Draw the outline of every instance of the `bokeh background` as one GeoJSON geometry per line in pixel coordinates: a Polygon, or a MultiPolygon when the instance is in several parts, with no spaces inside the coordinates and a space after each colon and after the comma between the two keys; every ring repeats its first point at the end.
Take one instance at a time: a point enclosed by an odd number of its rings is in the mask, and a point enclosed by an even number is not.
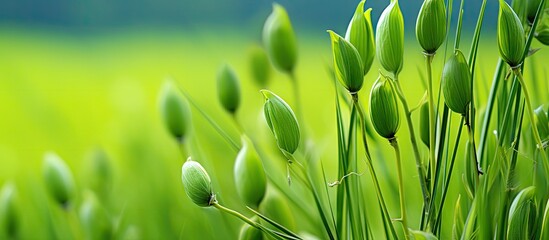
{"type": "MultiPolygon", "coordinates": [[[[117,238],[140,239],[235,239],[241,224],[238,220],[220,215],[216,210],[196,207],[185,195],[180,178],[181,166],[185,159],[178,144],[170,137],[161,122],[158,106],[158,95],[165,78],[171,78],[191,95],[199,106],[221,125],[235,140],[239,139],[237,130],[216,99],[215,77],[219,66],[224,63],[232,65],[240,78],[243,95],[242,106],[237,115],[247,133],[260,142],[273,157],[272,161],[284,162],[274,147],[272,137],[261,117],[262,97],[251,79],[248,56],[251,45],[260,44],[262,24],[272,9],[272,1],[258,1],[120,0],[45,1],[35,0],[6,0],[0,2],[0,185],[11,180],[18,188],[20,216],[24,239],[48,239],[56,236],[49,223],[55,223],[71,229],[77,237],[80,232],[75,216],[65,216],[47,195],[42,178],[42,163],[45,152],[54,151],[65,160],[74,174],[79,194],[72,208],[78,210],[84,189],[91,188],[90,163],[99,150],[105,153],[112,168],[112,188],[103,201],[115,222],[117,238]]],[[[278,1],[287,9],[297,34],[299,51],[297,70],[306,124],[315,143],[318,158],[323,161],[329,178],[335,180],[337,151],[333,81],[325,68],[332,62],[327,28],[343,34],[358,1],[343,0],[291,1],[278,1]]],[[[195,157],[202,161],[212,177],[216,191],[225,205],[249,214],[235,192],[232,167],[236,153],[193,108],[193,145],[195,157]]],[[[415,19],[422,0],[409,0],[400,3],[405,19],[407,37],[404,68],[401,80],[411,105],[419,102],[424,92],[419,76],[423,65],[423,58],[414,37],[415,19]]],[[[478,70],[476,76],[479,101],[485,101],[498,55],[495,39],[495,25],[497,18],[497,1],[488,1],[479,52],[478,70]]],[[[393,213],[398,213],[396,181],[389,145],[378,138],[375,152],[381,160],[375,165],[386,177],[382,184],[392,199],[388,200],[393,213]]],[[[467,1],[464,10],[464,30],[461,47],[467,54],[481,1],[467,1]]],[[[410,202],[421,202],[413,159],[404,159],[406,184],[410,202]]],[[[268,87],[294,105],[290,82],[284,74],[274,71],[268,87]]],[[[320,228],[300,217],[300,210],[289,204],[295,214],[297,230],[317,234],[320,228]]],[[[374,25],[389,0],[368,0],[365,6],[373,8],[372,17],[374,25]]],[[[378,63],[376,59],[361,92],[365,106],[370,87],[377,76],[378,63]]],[[[404,156],[411,156],[404,124],[399,134],[403,147],[404,156]]],[[[435,58],[434,77],[440,76],[444,57],[442,53],[435,58]]],[[[540,67],[549,55],[545,49],[534,56],[540,67]]],[[[541,66],[537,75],[547,80],[546,69],[541,66]]],[[[363,177],[366,189],[372,187],[368,177],[363,177]]],[[[366,200],[375,203],[374,194],[367,194],[366,200]]],[[[419,213],[422,209],[410,209],[410,216],[419,213]]],[[[548,90],[535,88],[539,97],[548,90]]],[[[271,177],[284,180],[284,172],[271,177]]],[[[452,192],[448,198],[455,199],[459,192],[452,192]]],[[[303,201],[311,201],[310,196],[304,194],[303,201]]],[[[459,8],[459,1],[455,1],[454,9],[459,8]]],[[[411,223],[415,227],[418,223],[415,218],[411,223]]]]}

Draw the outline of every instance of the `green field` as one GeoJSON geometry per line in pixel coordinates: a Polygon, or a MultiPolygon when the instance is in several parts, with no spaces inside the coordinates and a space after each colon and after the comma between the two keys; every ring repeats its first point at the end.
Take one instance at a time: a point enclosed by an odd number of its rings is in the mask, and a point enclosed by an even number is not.
{"type": "MultiPolygon", "coordinates": [[[[313,209],[312,197],[298,185],[287,186],[283,159],[262,116],[263,98],[250,78],[247,56],[251,45],[256,43],[256,35],[233,30],[190,32],[175,29],[153,30],[132,30],[91,35],[72,35],[52,30],[0,29],[0,177],[0,184],[11,180],[17,187],[22,239],[83,238],[83,231],[76,214],[80,207],[84,190],[90,187],[89,160],[94,150],[103,149],[108,155],[113,171],[112,189],[101,200],[116,223],[115,234],[116,238],[141,239],[235,239],[242,223],[213,209],[201,209],[188,200],[181,183],[181,166],[186,158],[181,153],[181,147],[171,138],[161,122],[158,106],[158,95],[164,79],[171,77],[192,96],[196,103],[238,142],[238,130],[217,100],[215,78],[219,66],[223,63],[232,64],[240,78],[242,89],[242,105],[237,115],[247,133],[270,157],[267,172],[271,180],[298,196],[313,209]],[[43,155],[52,150],[67,162],[75,177],[78,194],[69,211],[64,211],[55,204],[45,190],[42,174],[43,155]]],[[[299,55],[296,74],[299,83],[304,116],[317,161],[322,161],[329,181],[337,180],[337,146],[334,84],[327,70],[332,60],[328,34],[318,33],[303,35],[298,34],[299,55]]],[[[233,177],[233,165],[236,153],[193,107],[193,132],[191,145],[185,147],[209,172],[219,199],[224,205],[250,215],[236,193],[233,177]]],[[[371,141],[375,167],[379,173],[382,187],[392,215],[397,216],[399,212],[398,192],[393,154],[388,143],[376,135],[371,141]]],[[[404,69],[399,78],[412,108],[419,104],[425,89],[421,75],[425,74],[423,57],[413,37],[406,41],[404,69]]],[[[417,228],[421,211],[421,194],[406,126],[403,121],[398,136],[402,144],[404,176],[410,226],[417,228]]],[[[498,57],[494,33],[482,33],[474,81],[476,103],[485,103],[498,57]]],[[[548,50],[545,46],[525,63],[525,77],[533,97],[533,106],[549,102],[547,68],[548,50]]],[[[463,195],[462,181],[464,144],[460,145],[452,187],[444,211],[443,221],[453,221],[454,202],[459,193],[463,195]]],[[[320,222],[311,221],[300,208],[291,203],[297,232],[323,237],[320,222]]],[[[292,85],[284,74],[275,71],[268,87],[293,105],[292,85]]],[[[359,166],[366,206],[377,207],[377,201],[365,166],[361,160],[359,166]]],[[[532,152],[520,149],[517,175],[531,173],[532,152]]],[[[370,88],[377,76],[379,66],[376,59],[360,93],[365,107],[370,88]]],[[[435,58],[433,72],[436,87],[440,79],[445,51],[439,51],[435,58]]],[[[381,231],[377,209],[366,215],[374,230],[381,231]]],[[[470,36],[464,34],[462,48],[467,57],[470,36]]],[[[451,223],[442,229],[442,239],[447,239],[451,233],[451,223]]],[[[481,124],[484,105],[478,104],[477,124],[481,124]]],[[[457,114],[450,124],[456,132],[459,121],[457,114]]],[[[427,156],[427,148],[421,145],[422,155],[427,156]]],[[[333,200],[336,188],[328,188],[333,200]]],[[[529,126],[526,115],[524,126],[529,126]]]]}

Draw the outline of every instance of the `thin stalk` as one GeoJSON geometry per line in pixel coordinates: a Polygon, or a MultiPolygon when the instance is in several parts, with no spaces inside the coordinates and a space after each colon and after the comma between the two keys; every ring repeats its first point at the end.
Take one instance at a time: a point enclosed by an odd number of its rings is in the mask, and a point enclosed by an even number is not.
{"type": "Polygon", "coordinates": [[[251,226],[259,229],[262,230],[258,225],[259,225],[258,223],[248,218],[236,211],[225,207],[216,202],[211,206],[213,206],[223,212],[227,213],[236,217],[240,219],[251,226]]]}
{"type": "Polygon", "coordinates": [[[297,118],[300,123],[303,123],[304,119],[303,118],[302,108],[300,98],[299,84],[298,83],[297,78],[294,71],[293,71],[289,73],[290,80],[292,84],[293,88],[294,99],[295,103],[295,107],[297,118]]]}
{"type": "MultiPolygon", "coordinates": [[[[432,86],[432,61],[435,54],[425,54],[426,65],[427,69],[428,82],[429,110],[429,157],[431,168],[431,172],[432,176],[434,176],[432,172],[437,164],[436,157],[435,158],[436,142],[435,136],[436,134],[436,120],[434,101],[434,94],[432,86]]],[[[430,214],[431,210],[427,213],[430,214]]]]}
{"type": "MultiPolygon", "coordinates": [[[[509,207],[509,202],[512,201],[512,195],[514,188],[513,178],[515,174],[515,170],[517,159],[516,157],[512,157],[510,163],[509,168],[506,175],[506,183],[505,196],[503,200],[503,206],[502,209],[506,210],[502,212],[502,216],[500,221],[500,225],[499,227],[500,231],[499,235],[503,237],[507,230],[508,211],[506,211],[509,207]]],[[[511,149],[513,149],[513,155],[518,151],[518,143],[520,140],[520,131],[524,114],[525,109],[524,107],[524,103],[521,104],[522,107],[518,106],[516,109],[521,112],[520,117],[518,128],[519,130],[515,137],[516,141],[512,144],[511,149]]],[[[537,172],[534,170],[533,175],[537,172]]],[[[504,155],[503,158],[506,160],[504,155]]],[[[534,183],[535,186],[535,180],[534,183]]]]}
{"type": "Polygon", "coordinates": [[[422,191],[425,206],[428,206],[430,199],[428,187],[425,181],[425,175],[421,161],[421,158],[419,152],[418,146],[416,140],[413,124],[411,117],[411,113],[406,99],[402,91],[400,84],[398,80],[398,76],[396,73],[394,76],[394,84],[398,96],[401,102],[405,112],[406,120],[408,128],[410,134],[410,138],[416,162],[416,165],[419,176],[420,183],[422,191]]]}
{"type": "Polygon", "coordinates": [[[523,76],[519,68],[513,68],[513,71],[519,81],[523,91],[526,104],[526,110],[528,113],[532,127],[534,138],[536,142],[538,148],[542,157],[544,169],[546,173],[549,173],[549,165],[547,156],[543,147],[538,128],[536,123],[535,122],[534,113],[534,109],[531,104],[529,92],[526,86],[524,81],[523,76]]]}
{"type": "Polygon", "coordinates": [[[457,134],[453,152],[451,157],[449,169],[443,186],[443,190],[441,200],[437,214],[434,227],[432,232],[436,232],[436,231],[440,225],[442,217],[442,213],[444,204],[446,199],[447,192],[449,188],[449,185],[453,171],[456,155],[457,157],[457,150],[459,146],[459,143],[464,123],[464,118],[462,118],[459,127],[457,134]]]}
{"type": "Polygon", "coordinates": [[[469,137],[469,141],[471,144],[473,148],[472,152],[469,154],[472,154],[476,165],[477,165],[477,173],[475,176],[476,184],[480,183],[479,182],[479,175],[483,174],[481,167],[477,158],[476,151],[476,146],[474,137],[474,133],[472,132],[469,116],[464,116],[465,120],[465,125],[466,125],[469,137]]]}
{"type": "Polygon", "coordinates": [[[401,213],[401,218],[400,218],[402,225],[404,229],[405,239],[410,239],[410,233],[408,227],[406,213],[405,201],[404,192],[404,186],[402,174],[402,167],[400,155],[400,151],[397,140],[393,136],[393,138],[389,140],[389,141],[391,145],[394,149],[396,157],[397,169],[399,188],[399,194],[401,213]]]}
{"type": "Polygon", "coordinates": [[[372,177],[372,178],[381,209],[384,216],[384,221],[388,222],[389,229],[396,240],[397,238],[396,232],[392,223],[381,189],[373,164],[370,152],[368,147],[366,133],[366,120],[365,113],[362,106],[361,106],[359,98],[358,93],[354,93],[356,94],[352,94],[353,104],[357,108],[359,115],[362,128],[362,139],[363,145],[365,149],[365,154],[367,161],[367,165],[372,177]]]}
{"type": "Polygon", "coordinates": [[[500,58],[498,62],[492,82],[491,90],[490,91],[486,108],[484,119],[482,125],[478,151],[477,153],[482,166],[485,167],[486,165],[484,161],[483,162],[484,156],[484,151],[489,131],[489,127],[491,118],[495,103],[497,91],[500,81],[502,78],[501,76],[505,68],[505,62],[500,58]]]}

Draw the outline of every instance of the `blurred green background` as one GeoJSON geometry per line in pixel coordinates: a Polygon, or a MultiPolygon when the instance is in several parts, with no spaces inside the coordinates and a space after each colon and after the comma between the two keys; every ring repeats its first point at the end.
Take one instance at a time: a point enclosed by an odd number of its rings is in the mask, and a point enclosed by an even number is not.
{"type": "MultiPolygon", "coordinates": [[[[43,1],[24,0],[0,2],[0,184],[12,180],[18,189],[22,239],[40,239],[55,238],[50,221],[71,229],[81,238],[81,230],[74,216],[66,216],[51,200],[44,189],[41,170],[44,153],[53,150],[66,161],[74,174],[78,191],[77,201],[71,207],[76,210],[80,206],[83,190],[90,187],[89,164],[98,148],[106,152],[113,170],[113,186],[103,201],[117,225],[116,237],[134,239],[235,239],[242,222],[230,217],[223,217],[217,210],[197,208],[185,195],[180,178],[181,166],[185,159],[180,152],[180,147],[168,134],[161,122],[158,107],[159,88],[166,78],[172,78],[238,142],[238,131],[217,101],[215,78],[219,66],[226,62],[234,67],[241,81],[243,105],[237,114],[247,133],[269,153],[276,166],[284,163],[274,146],[272,136],[261,116],[262,97],[251,79],[248,55],[251,45],[260,44],[260,35],[264,20],[271,11],[271,1],[216,1],[215,5],[209,2],[191,1],[43,1]]],[[[324,164],[328,179],[335,180],[337,163],[336,124],[333,83],[326,70],[331,61],[330,42],[325,30],[330,29],[343,33],[358,1],[325,1],[279,1],[287,8],[297,33],[299,50],[297,70],[305,121],[313,139],[317,156],[324,164]]],[[[214,182],[214,188],[224,205],[249,214],[235,192],[232,166],[236,153],[193,108],[193,135],[194,157],[203,162],[214,182]]],[[[423,57],[414,38],[415,17],[422,1],[402,1],[408,38],[401,81],[412,106],[419,102],[424,92],[420,77],[423,72],[423,57]]],[[[495,40],[496,1],[489,1],[475,78],[479,102],[485,102],[498,56],[495,40]]],[[[391,212],[397,216],[398,208],[396,177],[390,146],[378,137],[375,144],[376,167],[380,172],[391,212]]],[[[399,133],[403,152],[408,200],[410,217],[419,214],[421,197],[407,134],[404,123],[399,133]]],[[[464,18],[465,30],[461,46],[467,53],[480,2],[468,1],[464,18]]],[[[289,79],[281,73],[275,71],[268,87],[293,105],[294,101],[289,79]]],[[[321,230],[302,216],[302,212],[291,203],[298,232],[306,231],[316,236],[321,230]]],[[[549,54],[543,49],[533,57],[540,82],[547,83],[546,62],[549,54]]],[[[370,87],[377,76],[378,64],[376,60],[360,94],[365,106],[370,87]]],[[[365,6],[374,8],[372,18],[375,25],[382,10],[389,1],[369,0],[365,6]]],[[[534,102],[536,106],[547,100],[547,84],[540,84],[534,102]]],[[[375,196],[367,191],[372,187],[369,175],[361,178],[365,185],[366,200],[375,205],[375,196]]],[[[434,76],[439,79],[444,56],[443,51],[435,57],[434,76]]],[[[283,183],[286,173],[273,171],[268,174],[283,183]]],[[[459,192],[448,193],[452,204],[459,192]]],[[[303,193],[303,201],[312,203],[310,195],[303,193]]],[[[411,225],[417,227],[419,219],[411,217],[411,225]]],[[[445,212],[450,216],[453,206],[448,204],[445,212]]],[[[526,78],[533,82],[530,71],[526,71],[526,78]]],[[[286,191],[300,191],[297,186],[286,191]]],[[[456,177],[453,184],[462,184],[456,177]]],[[[444,229],[443,234],[449,234],[450,229],[444,229]]]]}

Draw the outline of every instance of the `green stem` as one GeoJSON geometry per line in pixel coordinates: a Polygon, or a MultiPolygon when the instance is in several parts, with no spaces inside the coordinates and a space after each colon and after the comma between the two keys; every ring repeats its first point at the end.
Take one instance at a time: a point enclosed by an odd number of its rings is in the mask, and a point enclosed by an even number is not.
{"type": "Polygon", "coordinates": [[[407,223],[406,210],[405,204],[404,189],[404,185],[403,181],[401,161],[400,154],[400,150],[396,138],[393,138],[389,140],[389,141],[391,145],[394,149],[396,157],[397,168],[398,178],[399,190],[399,194],[401,213],[401,219],[402,225],[404,229],[405,239],[409,239],[410,238],[410,234],[407,223]]]}
{"type": "Polygon", "coordinates": [[[299,84],[298,83],[296,75],[295,77],[295,72],[292,71],[289,75],[291,82],[292,82],[293,90],[296,112],[298,121],[303,124],[304,124],[304,122],[300,98],[299,84]]]}
{"type": "Polygon", "coordinates": [[[415,156],[417,170],[419,175],[419,178],[423,196],[425,206],[429,206],[430,197],[429,194],[428,187],[425,181],[426,181],[425,175],[421,161],[421,158],[419,152],[412,120],[411,115],[407,101],[403,94],[397,74],[395,74],[394,83],[395,81],[396,91],[398,96],[401,102],[405,112],[406,120],[410,135],[410,139],[412,144],[412,148],[415,156]]]}
{"type": "Polygon", "coordinates": [[[262,231],[264,231],[264,229],[262,229],[258,223],[246,217],[240,213],[231,209],[225,207],[216,202],[211,205],[223,212],[227,213],[236,217],[240,219],[251,226],[258,229],[262,231]]]}
{"type": "Polygon", "coordinates": [[[475,176],[476,184],[480,183],[479,182],[479,175],[483,174],[481,167],[477,158],[476,151],[476,147],[474,138],[474,134],[472,131],[470,121],[468,116],[464,116],[465,120],[465,125],[466,125],[469,137],[470,144],[472,145],[473,149],[471,153],[473,157],[472,159],[474,160],[477,167],[477,173],[475,176]]]}
{"type": "Polygon", "coordinates": [[[459,145],[459,141],[461,137],[462,130],[464,123],[464,118],[462,117],[457,134],[456,139],[454,146],[454,148],[450,162],[450,164],[446,179],[444,181],[443,189],[442,194],[441,201],[438,209],[434,227],[432,232],[436,232],[437,229],[441,222],[442,215],[442,211],[445,203],[446,197],[448,191],[451,178],[453,171],[456,155],[457,157],[457,152],[459,145]]]}
{"type": "MultiPolygon", "coordinates": [[[[430,162],[431,176],[435,176],[433,172],[436,168],[437,163],[435,155],[436,145],[436,141],[435,137],[436,133],[436,120],[434,101],[434,94],[432,86],[432,61],[434,57],[434,53],[432,54],[425,54],[426,66],[427,70],[428,82],[428,86],[429,106],[428,104],[429,110],[429,158],[430,162]]],[[[428,212],[427,213],[430,217],[431,213],[431,209],[427,208],[428,212]]],[[[435,218],[429,217],[430,220],[435,218]]]]}
{"type": "Polygon", "coordinates": [[[502,77],[501,76],[505,68],[504,61],[501,59],[499,59],[492,82],[492,84],[488,98],[488,102],[487,102],[485,114],[482,125],[478,152],[479,158],[483,166],[486,166],[484,159],[484,151],[489,132],[489,127],[491,118],[495,103],[497,91],[500,81],[502,77]]]}
{"type": "Polygon", "coordinates": [[[366,134],[366,122],[365,113],[360,103],[358,93],[354,93],[356,94],[352,94],[353,103],[357,109],[359,114],[360,119],[362,128],[362,140],[365,150],[365,154],[367,161],[367,165],[372,177],[372,181],[373,181],[376,192],[377,197],[378,197],[383,214],[385,217],[384,221],[388,222],[389,229],[395,238],[397,240],[396,232],[392,223],[383,195],[381,191],[380,185],[374,168],[370,152],[368,146],[366,134]]]}
{"type": "Polygon", "coordinates": [[[517,77],[522,87],[525,99],[527,109],[526,110],[528,113],[532,127],[534,138],[541,155],[542,155],[543,165],[546,173],[549,173],[549,165],[547,156],[543,147],[538,128],[536,122],[535,124],[534,112],[534,108],[533,108],[530,100],[530,96],[527,88],[525,84],[523,76],[519,68],[513,68],[513,72],[517,77]]]}

